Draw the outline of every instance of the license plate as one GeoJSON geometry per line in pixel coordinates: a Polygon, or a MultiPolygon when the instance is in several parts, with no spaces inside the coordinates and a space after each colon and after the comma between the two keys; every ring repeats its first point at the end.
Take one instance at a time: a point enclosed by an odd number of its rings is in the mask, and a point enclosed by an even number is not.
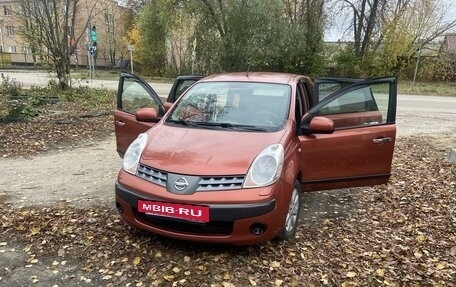
{"type": "Polygon", "coordinates": [[[191,205],[170,203],[153,201],[148,201],[138,200],[138,212],[146,213],[146,214],[184,219],[186,220],[204,222],[209,222],[209,206],[191,205]]]}

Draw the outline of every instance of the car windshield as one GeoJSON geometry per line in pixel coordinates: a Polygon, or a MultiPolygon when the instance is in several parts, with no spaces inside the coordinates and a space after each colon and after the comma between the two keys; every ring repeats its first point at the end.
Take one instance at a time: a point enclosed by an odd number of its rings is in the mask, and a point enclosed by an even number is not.
{"type": "Polygon", "coordinates": [[[284,126],[288,113],[291,89],[289,85],[281,84],[246,82],[202,82],[195,85],[183,96],[175,106],[167,118],[166,123],[180,125],[195,127],[215,129],[228,129],[252,131],[275,131],[280,129],[284,126]]]}

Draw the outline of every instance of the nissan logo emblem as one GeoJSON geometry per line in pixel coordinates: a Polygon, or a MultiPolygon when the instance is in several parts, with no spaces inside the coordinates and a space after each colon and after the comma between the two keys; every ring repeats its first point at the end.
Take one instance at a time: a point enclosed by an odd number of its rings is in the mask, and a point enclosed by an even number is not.
{"type": "Polygon", "coordinates": [[[175,190],[181,191],[188,187],[188,181],[183,177],[178,178],[174,183],[174,187],[177,189],[175,190]]]}

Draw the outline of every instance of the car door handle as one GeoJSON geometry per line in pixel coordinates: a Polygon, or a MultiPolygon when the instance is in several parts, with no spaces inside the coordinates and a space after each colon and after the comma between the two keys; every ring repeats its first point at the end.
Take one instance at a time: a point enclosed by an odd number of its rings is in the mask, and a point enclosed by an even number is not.
{"type": "Polygon", "coordinates": [[[364,125],[375,125],[380,123],[377,121],[367,121],[369,122],[364,122],[364,125]]]}
{"type": "Polygon", "coordinates": [[[373,138],[373,143],[378,144],[383,144],[387,142],[391,142],[392,141],[391,137],[379,137],[374,139],[373,138]]]}
{"type": "Polygon", "coordinates": [[[123,126],[125,126],[125,123],[122,121],[117,120],[116,119],[115,124],[122,127],[123,126]]]}

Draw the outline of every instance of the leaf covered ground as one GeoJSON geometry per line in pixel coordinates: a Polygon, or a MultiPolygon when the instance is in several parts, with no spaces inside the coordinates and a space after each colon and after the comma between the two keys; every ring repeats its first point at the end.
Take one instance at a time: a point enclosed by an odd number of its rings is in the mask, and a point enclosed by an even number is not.
{"type": "Polygon", "coordinates": [[[0,157],[8,157],[33,155],[55,149],[78,145],[82,142],[88,142],[101,139],[114,131],[113,117],[111,112],[114,108],[115,97],[112,97],[107,103],[91,107],[75,102],[70,102],[66,101],[53,105],[45,105],[39,107],[40,115],[25,121],[6,123],[0,122],[0,157]]]}
{"type": "MultiPolygon", "coordinates": [[[[5,194],[0,195],[0,256],[5,253],[0,265],[0,285],[11,286],[273,286],[456,286],[456,166],[445,159],[447,150],[442,147],[437,139],[420,137],[419,141],[412,137],[399,139],[396,144],[392,178],[387,185],[338,191],[324,191],[304,195],[304,216],[295,239],[285,243],[274,241],[257,246],[243,247],[200,244],[167,239],[136,230],[123,223],[113,209],[104,206],[85,208],[64,204],[46,207],[21,207],[5,194]]],[[[100,139],[112,132],[112,115],[86,116],[84,110],[77,113],[58,113],[53,109],[30,122],[2,124],[0,150],[4,157],[34,154],[51,149],[76,144],[81,140],[100,139]]]]}

